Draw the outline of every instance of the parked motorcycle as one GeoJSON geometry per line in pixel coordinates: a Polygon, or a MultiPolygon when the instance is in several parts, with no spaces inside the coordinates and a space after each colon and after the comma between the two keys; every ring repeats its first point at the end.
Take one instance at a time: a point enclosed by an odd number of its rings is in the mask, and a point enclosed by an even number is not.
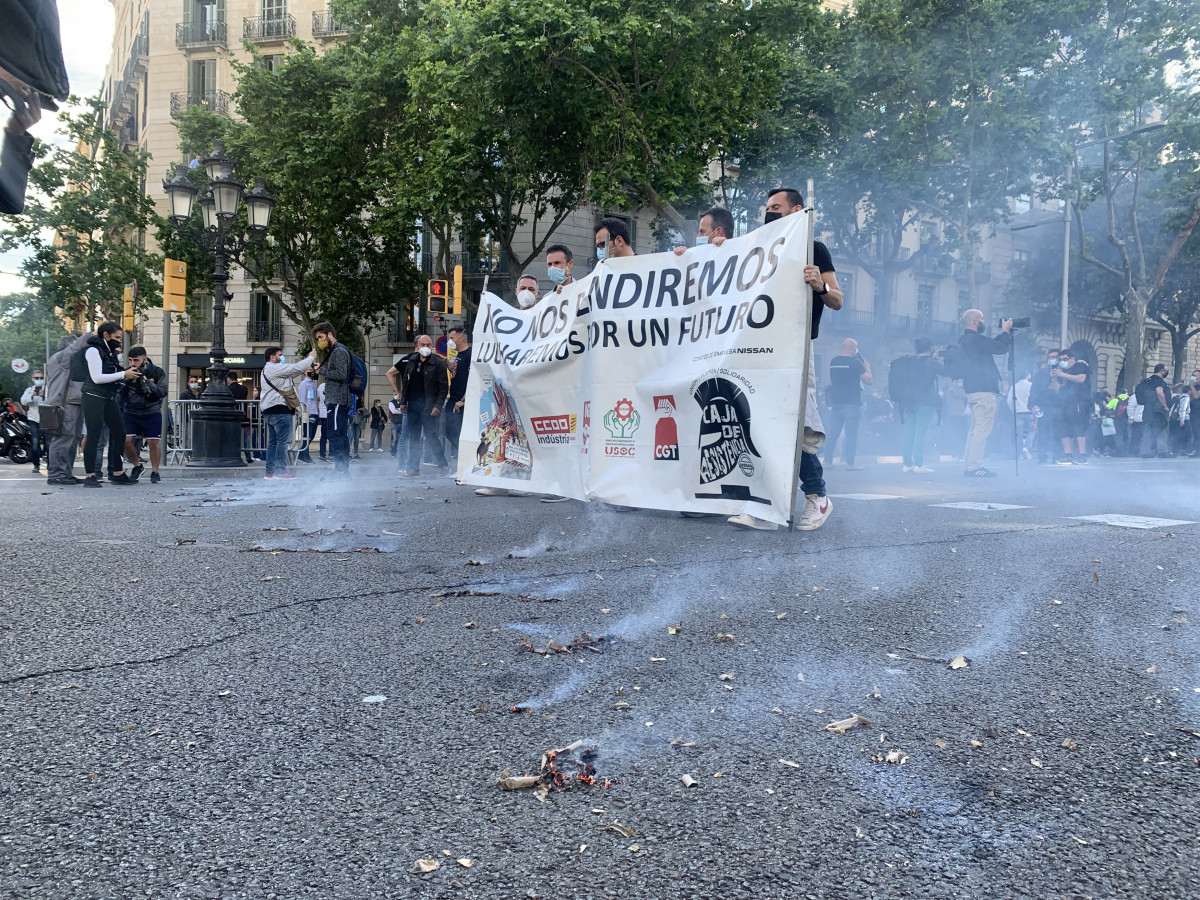
{"type": "Polygon", "coordinates": [[[32,461],[32,442],[30,429],[23,417],[19,417],[9,412],[4,412],[0,417],[0,458],[7,457],[14,463],[26,464],[32,461]]]}

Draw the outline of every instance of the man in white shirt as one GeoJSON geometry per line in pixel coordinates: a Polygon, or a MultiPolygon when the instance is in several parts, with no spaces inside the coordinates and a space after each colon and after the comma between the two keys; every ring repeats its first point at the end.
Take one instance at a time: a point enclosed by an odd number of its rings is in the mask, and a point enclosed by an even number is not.
{"type": "Polygon", "coordinates": [[[1023,458],[1028,459],[1032,456],[1030,447],[1033,431],[1033,415],[1030,411],[1029,400],[1032,388],[1032,374],[1027,371],[1010,390],[1008,400],[1013,409],[1021,441],[1021,453],[1023,458]]]}
{"type": "Polygon", "coordinates": [[[295,423],[295,410],[305,408],[296,394],[293,379],[307,370],[316,359],[316,349],[312,350],[307,358],[287,364],[281,348],[272,346],[265,351],[266,364],[263,371],[260,404],[268,438],[265,479],[293,479],[297,476],[287,470],[287,451],[290,445],[295,423]]]}
{"type": "Polygon", "coordinates": [[[21,405],[25,408],[27,421],[30,429],[33,472],[40,475],[40,464],[43,448],[43,437],[40,430],[40,413],[39,406],[44,397],[44,375],[39,369],[32,373],[32,385],[25,390],[20,399],[21,405]]]}

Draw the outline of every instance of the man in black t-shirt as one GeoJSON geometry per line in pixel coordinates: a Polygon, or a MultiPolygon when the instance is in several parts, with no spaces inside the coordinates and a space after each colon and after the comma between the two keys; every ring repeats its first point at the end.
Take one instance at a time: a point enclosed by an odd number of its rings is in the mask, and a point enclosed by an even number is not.
{"type": "Polygon", "coordinates": [[[1171,389],[1166,379],[1167,365],[1158,363],[1153,369],[1153,373],[1147,380],[1150,397],[1143,413],[1144,428],[1148,438],[1150,452],[1143,455],[1147,457],[1156,455],[1163,457],[1169,456],[1168,435],[1168,417],[1171,400],[1171,389]]]}
{"type": "Polygon", "coordinates": [[[825,449],[825,465],[832,465],[834,448],[840,434],[845,431],[841,457],[850,471],[862,470],[855,463],[856,448],[862,409],[862,384],[871,385],[873,381],[869,366],[859,353],[857,342],[851,338],[843,340],[842,355],[833,358],[829,364],[830,383],[829,392],[832,409],[831,422],[826,434],[825,449]]]}
{"type": "Polygon", "coordinates": [[[449,443],[452,460],[457,460],[458,452],[458,444],[463,418],[463,412],[471,362],[471,348],[469,344],[469,336],[464,328],[456,327],[449,330],[449,340],[453,342],[456,353],[455,357],[450,361],[451,381],[448,397],[445,406],[445,415],[444,426],[446,439],[449,443]]]}
{"type": "Polygon", "coordinates": [[[1060,350],[1059,355],[1059,368],[1051,372],[1052,379],[1060,383],[1061,412],[1060,423],[1063,452],[1062,462],[1072,462],[1077,465],[1087,464],[1086,436],[1094,405],[1091,395],[1090,382],[1090,367],[1086,361],[1074,358],[1069,350],[1060,350]],[[1072,439],[1075,440],[1077,452],[1072,459],[1072,439]]]}
{"type": "Polygon", "coordinates": [[[251,450],[250,435],[250,422],[248,406],[245,401],[249,400],[249,391],[247,386],[242,383],[237,372],[231,370],[226,373],[227,386],[243,413],[242,426],[242,452],[247,463],[254,463],[254,457],[251,450]]]}

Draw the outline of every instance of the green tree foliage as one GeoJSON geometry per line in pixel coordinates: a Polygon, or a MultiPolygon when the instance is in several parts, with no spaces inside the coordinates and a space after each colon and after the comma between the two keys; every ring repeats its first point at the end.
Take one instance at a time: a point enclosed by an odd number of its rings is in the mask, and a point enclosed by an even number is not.
{"type": "Polygon", "coordinates": [[[318,56],[310,47],[298,44],[284,62],[269,70],[253,62],[238,68],[238,120],[217,121],[204,111],[187,111],[180,128],[184,154],[210,152],[205,145],[218,135],[224,138],[228,152],[237,160],[237,174],[246,179],[262,178],[277,201],[266,240],[252,245],[236,260],[306,334],[319,321],[330,320],[344,336],[378,324],[417,289],[418,275],[413,259],[415,243],[414,215],[397,211],[405,203],[372,177],[371,165],[377,129],[366,129],[363,117],[343,96],[353,93],[341,55],[318,56]]]}
{"type": "Polygon", "coordinates": [[[61,321],[54,313],[54,304],[30,292],[0,296],[0,396],[11,397],[18,400],[30,381],[30,374],[36,369],[44,369],[47,360],[46,349],[48,339],[51,354],[56,351],[59,338],[65,333],[61,321]],[[30,365],[29,372],[19,375],[12,371],[11,362],[18,358],[26,360],[30,365]]]}
{"type": "MultiPolygon", "coordinates": [[[[1126,388],[1145,368],[1145,317],[1166,287],[1172,268],[1182,251],[1196,240],[1192,235],[1200,218],[1200,118],[1194,86],[1198,75],[1195,52],[1200,33],[1200,7],[1189,0],[1082,0],[1070,7],[1073,15],[1071,41],[1063,41],[1048,77],[1057,101],[1050,106],[1052,119],[1061,134],[1066,162],[1077,162],[1076,174],[1066,189],[1075,196],[1080,258],[1108,275],[1120,291],[1125,331],[1126,388]],[[1089,227],[1083,212],[1092,206],[1103,210],[1100,227],[1089,227]],[[1164,121],[1166,127],[1138,133],[1148,125],[1164,121]],[[1074,154],[1076,144],[1103,142],[1074,154]]],[[[1171,305],[1155,305],[1160,315],[1171,305]]]]}
{"type": "Polygon", "coordinates": [[[137,150],[123,150],[116,134],[104,127],[104,106],[97,97],[82,103],[72,97],[73,112],[67,114],[61,133],[69,140],[64,146],[34,145],[39,160],[31,171],[26,207],[22,216],[0,216],[0,247],[6,250],[22,247],[31,252],[21,271],[40,299],[57,304],[65,314],[80,321],[120,316],[124,284],[138,281],[138,308],[161,306],[161,257],[145,249],[145,238],[162,224],[143,188],[147,178],[149,155],[137,150]]]}

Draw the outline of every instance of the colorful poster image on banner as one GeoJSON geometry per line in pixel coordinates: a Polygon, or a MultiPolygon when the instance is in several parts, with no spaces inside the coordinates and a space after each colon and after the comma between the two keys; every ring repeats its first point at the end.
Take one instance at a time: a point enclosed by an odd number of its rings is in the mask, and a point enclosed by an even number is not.
{"type": "Polygon", "coordinates": [[[478,418],[480,433],[472,474],[511,479],[528,480],[532,477],[533,459],[530,444],[512,396],[499,379],[485,378],[481,387],[478,418]]]}

